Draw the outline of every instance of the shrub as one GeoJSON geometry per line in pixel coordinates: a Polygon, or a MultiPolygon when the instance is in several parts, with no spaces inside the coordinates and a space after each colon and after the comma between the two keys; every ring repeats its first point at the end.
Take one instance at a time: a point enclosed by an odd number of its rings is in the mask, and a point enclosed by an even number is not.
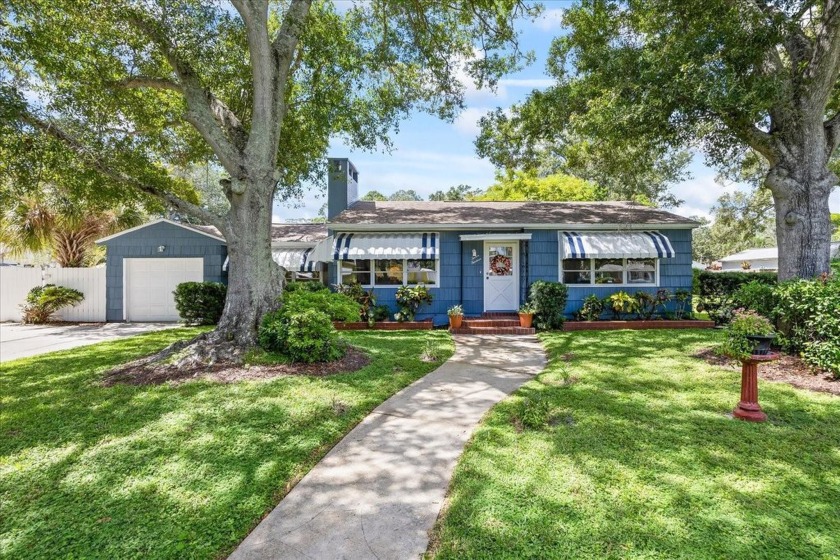
{"type": "Polygon", "coordinates": [[[181,319],[187,324],[210,325],[218,323],[224,308],[227,287],[223,284],[216,282],[185,282],[177,285],[173,293],[175,298],[175,305],[181,319]]]}
{"type": "Polygon", "coordinates": [[[732,318],[732,313],[736,305],[733,299],[735,293],[742,285],[752,282],[757,282],[773,286],[777,283],[777,277],[775,273],[717,272],[702,271],[697,275],[700,300],[698,307],[699,310],[708,312],[710,318],[718,324],[728,323],[732,318]]]}
{"type": "Polygon", "coordinates": [[[387,305],[381,304],[372,307],[368,314],[373,316],[374,321],[385,321],[390,317],[391,313],[390,309],[387,305]]]}
{"type": "Polygon", "coordinates": [[[636,303],[636,310],[640,318],[644,320],[650,320],[657,312],[660,308],[664,309],[666,304],[671,298],[671,294],[666,289],[660,289],[654,294],[644,291],[637,291],[634,296],[636,303]]]}
{"type": "Polygon", "coordinates": [[[343,357],[347,346],[342,342],[333,326],[330,318],[326,313],[313,309],[290,313],[285,309],[265,314],[259,330],[259,345],[266,350],[282,353],[295,362],[304,362],[331,361],[343,357]]]}
{"type": "Polygon", "coordinates": [[[287,315],[312,310],[320,311],[328,316],[331,320],[344,322],[359,321],[361,312],[358,303],[346,295],[325,290],[312,291],[306,290],[295,290],[286,293],[283,308],[287,315]]]}
{"type": "Polygon", "coordinates": [[[782,337],[782,345],[788,352],[799,352],[807,364],[832,372],[835,378],[840,378],[840,298],[840,277],[831,279],[795,280],[780,284],[774,292],[778,302],[774,311],[782,337]]]}
{"type": "Polygon", "coordinates": [[[367,321],[370,310],[376,306],[376,298],[372,290],[366,290],[357,282],[352,282],[348,284],[339,284],[335,286],[337,292],[349,297],[357,303],[360,307],[361,319],[367,321]]]}
{"type": "Polygon", "coordinates": [[[760,282],[752,281],[739,287],[732,296],[733,304],[734,308],[741,308],[754,311],[764,316],[769,318],[773,317],[775,307],[777,303],[774,290],[774,286],[760,282]]]}
{"type": "Polygon", "coordinates": [[[623,320],[629,315],[638,311],[638,302],[631,296],[627,292],[619,291],[607,297],[608,304],[614,315],[617,320],[623,320]]]}
{"type": "Polygon", "coordinates": [[[549,399],[538,396],[528,397],[523,398],[520,404],[519,417],[524,426],[531,429],[539,429],[545,427],[551,419],[553,411],[553,406],[549,399]]]}
{"type": "Polygon", "coordinates": [[[84,300],[84,294],[74,289],[50,284],[42,286],[36,286],[29,291],[22,306],[22,321],[27,324],[42,324],[51,320],[53,314],[64,308],[77,305],[84,300]]]}
{"type": "Polygon", "coordinates": [[[755,348],[755,343],[747,339],[747,335],[769,335],[774,333],[774,329],[769,319],[753,311],[739,310],[734,311],[732,320],[727,330],[724,341],[719,348],[719,353],[732,358],[742,360],[748,358],[753,352],[755,348]]]}
{"type": "Polygon", "coordinates": [[[565,319],[565,311],[568,295],[568,289],[566,285],[558,282],[536,281],[530,285],[528,300],[535,307],[535,316],[534,325],[540,330],[562,329],[565,319]]]}
{"type": "Polygon", "coordinates": [[[310,309],[302,312],[289,314],[284,352],[292,361],[309,363],[321,361],[332,361],[340,358],[346,353],[346,346],[340,339],[328,315],[315,309],[310,309]]]}
{"type": "Polygon", "coordinates": [[[682,319],[686,316],[690,318],[693,314],[692,305],[693,296],[691,291],[683,289],[677,289],[674,293],[673,299],[676,303],[674,317],[678,320],[682,319]]]}
{"type": "Polygon", "coordinates": [[[417,311],[421,305],[431,303],[433,299],[427,288],[423,285],[415,286],[402,286],[397,289],[396,296],[396,300],[400,310],[395,314],[395,318],[400,322],[409,321],[414,321],[417,311]]]}
{"type": "Polygon", "coordinates": [[[590,294],[583,300],[583,304],[578,312],[578,316],[581,320],[588,321],[594,321],[599,319],[603,313],[605,308],[605,301],[594,294],[590,294]]]}
{"type": "Polygon", "coordinates": [[[284,289],[285,293],[290,293],[303,291],[308,292],[314,292],[327,291],[330,289],[320,282],[312,281],[296,281],[292,282],[286,282],[284,289]]]}

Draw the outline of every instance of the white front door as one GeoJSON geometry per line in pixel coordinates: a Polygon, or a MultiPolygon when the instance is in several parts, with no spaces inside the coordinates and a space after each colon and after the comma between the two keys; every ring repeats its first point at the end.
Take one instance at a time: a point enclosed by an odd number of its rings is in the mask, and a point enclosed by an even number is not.
{"type": "Polygon", "coordinates": [[[518,311],[519,298],[518,241],[485,241],[484,250],[484,310],[488,312],[509,311],[518,311]]]}

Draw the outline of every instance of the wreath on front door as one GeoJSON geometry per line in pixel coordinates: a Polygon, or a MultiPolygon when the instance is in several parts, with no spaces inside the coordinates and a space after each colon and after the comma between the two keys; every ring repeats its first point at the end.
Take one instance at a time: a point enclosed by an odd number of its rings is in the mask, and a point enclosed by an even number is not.
{"type": "Polygon", "coordinates": [[[509,275],[511,268],[511,258],[500,254],[497,254],[490,259],[490,267],[492,274],[498,276],[509,275]]]}

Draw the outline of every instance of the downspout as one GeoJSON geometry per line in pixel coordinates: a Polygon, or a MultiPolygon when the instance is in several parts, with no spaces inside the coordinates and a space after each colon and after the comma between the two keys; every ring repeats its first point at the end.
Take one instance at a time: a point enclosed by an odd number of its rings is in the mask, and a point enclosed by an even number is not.
{"type": "Polygon", "coordinates": [[[459,293],[459,300],[458,305],[464,305],[463,296],[463,282],[464,278],[463,273],[463,264],[464,260],[463,255],[463,247],[464,243],[463,240],[459,241],[460,245],[459,266],[460,270],[459,293]]]}

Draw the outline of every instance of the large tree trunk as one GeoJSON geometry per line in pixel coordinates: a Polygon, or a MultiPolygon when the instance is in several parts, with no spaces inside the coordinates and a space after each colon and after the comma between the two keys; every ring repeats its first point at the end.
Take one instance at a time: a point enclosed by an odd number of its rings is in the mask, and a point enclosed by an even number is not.
{"type": "Polygon", "coordinates": [[[778,250],[778,276],[780,281],[795,278],[813,278],[829,271],[831,231],[829,201],[830,194],[838,182],[838,177],[827,167],[831,152],[826,148],[827,144],[821,117],[808,126],[808,120],[797,115],[788,127],[783,128],[780,135],[784,148],[782,157],[771,168],[766,179],[766,185],[772,191],[776,210],[776,231],[778,250]]]}
{"type": "Polygon", "coordinates": [[[242,195],[231,194],[231,207],[228,219],[230,232],[227,237],[228,254],[229,258],[227,297],[222,317],[215,332],[223,340],[233,343],[236,347],[246,350],[256,345],[259,322],[264,314],[279,307],[283,286],[283,270],[272,260],[271,245],[271,232],[273,188],[262,185],[247,185],[242,195]]]}

